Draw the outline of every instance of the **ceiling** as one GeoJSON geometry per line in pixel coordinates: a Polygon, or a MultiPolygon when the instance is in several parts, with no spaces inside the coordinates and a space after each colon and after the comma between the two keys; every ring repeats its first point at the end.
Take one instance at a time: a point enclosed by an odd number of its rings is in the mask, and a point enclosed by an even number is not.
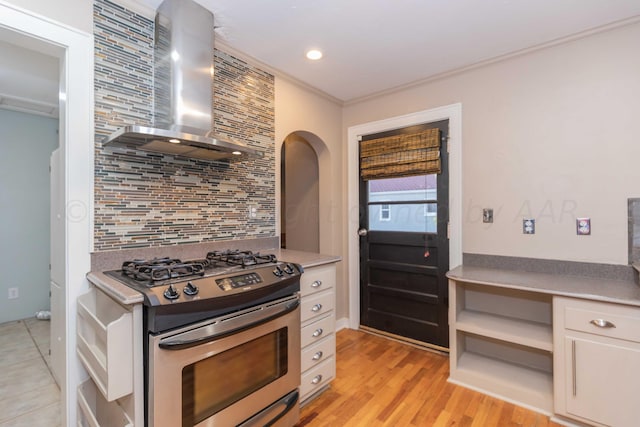
{"type": "MultiPolygon", "coordinates": [[[[408,84],[562,38],[633,17],[640,18],[640,0],[318,0],[195,0],[215,13],[218,37],[228,45],[266,64],[345,102],[408,84]],[[320,48],[324,53],[323,59],[314,63],[304,57],[308,48],[320,48]]],[[[162,0],[134,0],[156,9],[162,0]]]]}
{"type": "MultiPolygon", "coordinates": [[[[326,0],[325,0],[196,0],[215,14],[218,40],[277,71],[307,84],[342,102],[349,102],[500,58],[511,54],[603,28],[640,20],[640,0],[326,0]],[[303,55],[311,47],[324,51],[324,57],[314,63],[303,55]]],[[[31,110],[35,113],[55,117],[57,113],[58,60],[47,55],[12,45],[0,33],[0,108],[31,110]]],[[[152,15],[162,0],[115,0],[122,3],[134,5],[152,15]]]]}

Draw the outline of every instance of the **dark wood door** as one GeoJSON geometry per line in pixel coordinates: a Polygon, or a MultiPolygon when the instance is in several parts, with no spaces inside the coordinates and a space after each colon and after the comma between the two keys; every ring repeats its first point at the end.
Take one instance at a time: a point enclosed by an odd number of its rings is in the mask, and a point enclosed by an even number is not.
{"type": "Polygon", "coordinates": [[[361,325],[383,332],[442,347],[448,348],[448,289],[445,274],[449,270],[448,210],[448,161],[446,147],[448,120],[365,136],[363,140],[372,139],[402,133],[409,133],[436,127],[440,129],[443,142],[441,152],[442,172],[438,174],[365,181],[360,180],[360,235],[360,292],[361,296],[360,319],[361,325]]]}

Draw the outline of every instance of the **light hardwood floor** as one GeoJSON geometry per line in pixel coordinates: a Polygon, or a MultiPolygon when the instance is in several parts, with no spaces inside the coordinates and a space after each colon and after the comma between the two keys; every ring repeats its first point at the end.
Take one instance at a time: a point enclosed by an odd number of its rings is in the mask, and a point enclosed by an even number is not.
{"type": "Polygon", "coordinates": [[[329,389],[301,409],[301,420],[297,427],[392,426],[396,427],[465,426],[488,427],[492,426],[561,427],[545,416],[465,388],[448,383],[449,365],[448,357],[361,331],[344,329],[337,333],[337,377],[332,383],[329,389]]]}
{"type": "Polygon", "coordinates": [[[0,369],[2,373],[0,377],[0,427],[56,427],[60,425],[60,391],[49,369],[49,340],[50,322],[32,318],[0,324],[0,369]]]}

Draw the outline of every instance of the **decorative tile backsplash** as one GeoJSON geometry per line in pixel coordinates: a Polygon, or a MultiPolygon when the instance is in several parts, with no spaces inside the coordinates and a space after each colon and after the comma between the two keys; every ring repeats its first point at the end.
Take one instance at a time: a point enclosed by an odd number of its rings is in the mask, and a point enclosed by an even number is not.
{"type": "Polygon", "coordinates": [[[110,1],[94,0],[95,73],[95,247],[96,251],[275,236],[275,173],[274,76],[216,49],[214,53],[214,130],[220,135],[242,141],[265,152],[264,158],[233,163],[202,161],[134,150],[126,147],[102,146],[102,138],[126,124],[153,125],[153,46],[154,22],[110,1]],[[258,206],[257,218],[248,218],[248,205],[258,206]]]}

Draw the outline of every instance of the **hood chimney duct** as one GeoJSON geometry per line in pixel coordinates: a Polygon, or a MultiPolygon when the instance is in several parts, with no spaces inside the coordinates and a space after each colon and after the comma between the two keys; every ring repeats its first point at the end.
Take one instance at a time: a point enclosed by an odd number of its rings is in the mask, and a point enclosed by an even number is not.
{"type": "Polygon", "coordinates": [[[213,133],[214,15],[208,10],[191,0],[164,0],[158,8],[155,21],[154,66],[154,128],[134,125],[120,129],[102,141],[105,145],[120,144],[132,146],[139,149],[207,160],[236,159],[244,157],[262,157],[263,153],[242,143],[217,137],[213,133]]]}

